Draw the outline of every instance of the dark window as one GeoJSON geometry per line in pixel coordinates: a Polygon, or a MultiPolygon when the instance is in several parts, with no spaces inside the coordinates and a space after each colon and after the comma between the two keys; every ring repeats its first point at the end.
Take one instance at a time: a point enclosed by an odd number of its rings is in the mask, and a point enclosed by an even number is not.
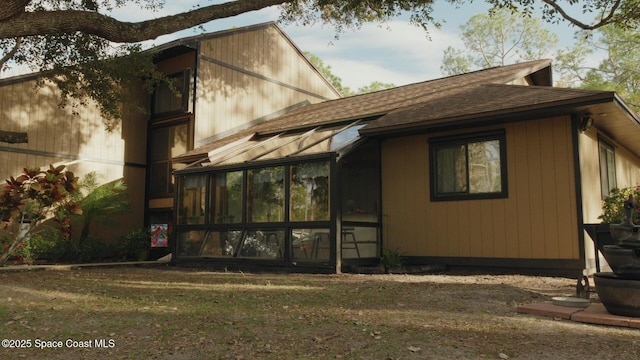
{"type": "Polygon", "coordinates": [[[213,174],[211,178],[210,200],[212,209],[211,212],[211,222],[218,224],[233,224],[242,222],[243,196],[242,198],[243,175],[243,171],[232,171],[213,174]]]}
{"type": "Polygon", "coordinates": [[[275,166],[248,170],[247,174],[248,178],[247,183],[247,222],[280,222],[284,221],[285,195],[284,178],[285,174],[285,170],[284,166],[275,166]]]}
{"type": "Polygon", "coordinates": [[[609,196],[612,189],[617,187],[616,177],[615,156],[615,152],[613,146],[599,139],[599,163],[600,167],[601,189],[602,198],[609,196]]]}
{"type": "Polygon", "coordinates": [[[291,166],[290,197],[290,221],[329,221],[329,163],[325,161],[321,162],[311,162],[296,164],[291,166]]]}
{"type": "Polygon", "coordinates": [[[185,70],[184,72],[168,76],[166,82],[159,83],[154,92],[153,101],[153,115],[175,113],[187,111],[189,80],[189,71],[185,70]]]}
{"type": "Polygon", "coordinates": [[[150,130],[149,139],[149,160],[150,164],[149,185],[150,196],[155,198],[162,197],[170,197],[174,192],[174,179],[172,173],[179,168],[178,164],[172,164],[171,158],[184,153],[189,149],[188,132],[188,127],[187,123],[183,122],[182,123],[173,125],[160,127],[150,130]]]}
{"type": "Polygon", "coordinates": [[[507,197],[507,184],[505,138],[504,131],[491,132],[458,136],[450,136],[430,139],[430,167],[431,197],[432,201],[494,198],[502,198],[507,197]]]}

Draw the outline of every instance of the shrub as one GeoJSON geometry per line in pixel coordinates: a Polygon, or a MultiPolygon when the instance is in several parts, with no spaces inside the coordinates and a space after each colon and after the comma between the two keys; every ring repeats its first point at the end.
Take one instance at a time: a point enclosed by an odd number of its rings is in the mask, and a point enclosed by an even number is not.
{"type": "Polygon", "coordinates": [[[144,251],[148,251],[150,247],[150,233],[149,229],[143,228],[135,229],[124,237],[121,243],[121,253],[124,260],[141,260],[141,255],[144,251]]]}
{"type": "MultiPolygon", "coordinates": [[[[605,197],[603,201],[603,213],[599,217],[604,223],[617,224],[622,222],[624,218],[624,203],[631,197],[633,202],[638,206],[638,200],[640,197],[640,186],[636,186],[634,187],[616,188],[612,190],[610,196],[605,197]]],[[[632,212],[632,219],[635,224],[638,224],[640,217],[640,208],[636,207],[632,212]]]]}
{"type": "Polygon", "coordinates": [[[77,179],[70,171],[64,171],[65,167],[61,166],[56,167],[50,166],[48,170],[42,171],[38,168],[32,169],[25,169],[17,178],[11,177],[7,180],[7,184],[0,192],[0,228],[6,229],[9,241],[6,248],[1,249],[0,260],[0,267],[4,264],[10,256],[16,256],[18,251],[30,246],[24,242],[36,235],[35,229],[45,221],[49,219],[55,219],[60,225],[60,229],[66,237],[70,234],[70,219],[69,214],[82,214],[77,202],[73,200],[73,195],[78,192],[77,179]]]}
{"type": "Polygon", "coordinates": [[[386,267],[390,268],[394,268],[401,267],[402,263],[402,254],[400,250],[396,248],[385,248],[383,251],[383,255],[381,259],[381,263],[386,267]]]}

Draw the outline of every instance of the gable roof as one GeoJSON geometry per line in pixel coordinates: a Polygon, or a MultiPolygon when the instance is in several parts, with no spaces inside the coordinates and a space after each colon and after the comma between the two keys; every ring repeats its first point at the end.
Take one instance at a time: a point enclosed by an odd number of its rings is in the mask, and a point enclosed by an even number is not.
{"type": "Polygon", "coordinates": [[[324,124],[346,122],[357,119],[379,117],[389,113],[394,110],[428,101],[436,94],[488,83],[506,84],[526,78],[534,85],[551,86],[551,79],[550,60],[539,60],[519,64],[482,70],[454,76],[407,85],[381,91],[332,100],[297,108],[287,113],[249,128],[242,130],[231,136],[217,140],[187,152],[174,158],[175,162],[187,163],[195,161],[207,156],[208,152],[253,133],[264,135],[272,134],[295,129],[304,129],[324,124]]]}
{"type": "MultiPolygon", "coordinates": [[[[207,156],[208,152],[247,135],[269,135],[297,129],[302,131],[319,125],[336,124],[362,119],[372,120],[359,133],[369,136],[384,136],[450,126],[458,126],[472,122],[476,125],[483,121],[496,121],[516,115],[531,117],[553,112],[554,114],[579,112],[594,113],[593,105],[620,103],[615,107],[619,109],[627,106],[613,92],[562,88],[553,88],[551,80],[551,60],[539,60],[499,67],[407,85],[381,91],[328,101],[301,107],[273,119],[241,131],[230,137],[205,145],[174,158],[178,162],[192,162],[207,156]]],[[[631,118],[636,125],[640,122],[635,114],[627,109],[621,116],[631,118]]],[[[640,155],[640,144],[637,150],[640,155]]]]}
{"type": "MultiPolygon", "coordinates": [[[[261,134],[277,132],[290,129],[362,118],[368,118],[385,115],[394,110],[426,102],[439,94],[450,92],[456,92],[462,89],[469,88],[482,84],[507,84],[527,77],[532,74],[549,72],[548,80],[550,77],[550,60],[539,60],[530,62],[482,70],[464,74],[402,86],[390,89],[328,101],[300,108],[283,115],[265,124],[258,129],[261,134]]],[[[542,81],[539,85],[551,85],[550,82],[542,81]]],[[[541,75],[536,78],[546,78],[541,75]]]]}
{"type": "Polygon", "coordinates": [[[546,113],[560,114],[564,111],[572,112],[578,107],[596,103],[612,101],[614,97],[614,92],[532,86],[509,85],[499,84],[483,84],[477,86],[434,94],[429,101],[395,110],[373,121],[361,132],[368,135],[398,133],[405,131],[414,131],[420,128],[436,128],[444,125],[457,126],[466,121],[480,122],[484,119],[499,120],[507,116],[511,118],[517,115],[523,118],[528,118],[546,113]]]}

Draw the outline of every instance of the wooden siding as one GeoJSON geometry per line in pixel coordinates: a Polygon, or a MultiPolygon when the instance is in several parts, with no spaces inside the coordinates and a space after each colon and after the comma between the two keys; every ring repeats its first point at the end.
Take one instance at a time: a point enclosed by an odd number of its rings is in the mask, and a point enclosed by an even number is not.
{"type": "Polygon", "coordinates": [[[425,134],[385,140],[382,146],[382,173],[383,241],[385,247],[397,247],[409,256],[534,259],[580,259],[579,252],[571,125],[569,116],[548,119],[514,122],[497,127],[468,129],[455,132],[425,134]],[[431,202],[429,191],[429,170],[428,137],[489,130],[505,128],[507,150],[508,198],[498,199],[431,202]]]}
{"type": "Polygon", "coordinates": [[[591,129],[581,134],[579,138],[580,156],[580,164],[582,176],[582,192],[584,217],[583,218],[585,223],[600,223],[599,217],[602,212],[602,203],[599,160],[599,140],[600,138],[614,147],[615,158],[616,162],[616,186],[620,188],[630,186],[640,185],[640,158],[618,143],[595,128],[591,129]]]}
{"type": "MultiPolygon", "coordinates": [[[[0,83],[0,126],[3,130],[28,132],[28,144],[10,144],[0,143],[0,175],[3,179],[20,173],[24,167],[38,167],[45,168],[52,164],[68,164],[68,169],[81,179],[90,172],[97,172],[101,184],[122,178],[129,185],[130,199],[135,211],[125,218],[118,230],[119,234],[125,229],[143,226],[143,208],[144,183],[139,182],[138,176],[144,177],[144,165],[146,161],[146,125],[145,116],[141,114],[131,115],[111,131],[107,130],[97,107],[93,103],[78,109],[79,115],[72,114],[71,108],[58,108],[59,92],[49,83],[36,90],[34,79],[23,81],[11,81],[5,84],[0,83]]],[[[117,235],[110,229],[93,232],[107,239],[117,235]]]]}
{"type": "Polygon", "coordinates": [[[201,145],[207,138],[242,127],[252,121],[274,114],[294,105],[305,102],[316,103],[326,99],[333,99],[339,96],[320,74],[314,69],[283,33],[273,26],[211,39],[202,42],[197,76],[196,97],[195,146],[201,145]]]}

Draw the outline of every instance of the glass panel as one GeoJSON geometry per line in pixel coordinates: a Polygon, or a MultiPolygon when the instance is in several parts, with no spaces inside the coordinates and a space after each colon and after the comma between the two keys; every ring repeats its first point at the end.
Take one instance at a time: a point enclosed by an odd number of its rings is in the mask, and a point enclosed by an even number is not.
{"type": "Polygon", "coordinates": [[[613,148],[609,145],[600,141],[599,150],[600,154],[599,155],[600,174],[601,182],[601,192],[603,197],[609,196],[612,189],[617,187],[616,173],[615,158],[615,154],[613,148]]]}
{"type": "Polygon", "coordinates": [[[232,257],[236,251],[236,247],[240,244],[240,240],[242,231],[238,230],[224,231],[220,232],[204,230],[191,230],[189,231],[181,231],[178,235],[177,254],[180,256],[196,256],[219,257],[232,257]]]}
{"type": "Polygon", "coordinates": [[[351,258],[379,258],[380,256],[378,242],[379,240],[377,227],[349,226],[342,226],[342,258],[346,259],[351,258]]]}
{"type": "Polygon", "coordinates": [[[285,157],[295,153],[302,147],[303,147],[305,142],[307,142],[311,139],[318,136],[318,131],[312,131],[304,134],[294,134],[282,137],[282,141],[278,141],[278,147],[272,151],[263,155],[258,159],[262,160],[273,159],[277,159],[285,157]]]}
{"type": "Polygon", "coordinates": [[[329,229],[293,229],[291,234],[292,242],[291,257],[293,261],[309,261],[313,262],[320,261],[329,261],[330,257],[330,234],[329,229]]]}
{"type": "Polygon", "coordinates": [[[168,191],[168,187],[169,169],[168,171],[169,164],[165,162],[151,164],[150,169],[150,195],[154,196],[167,195],[168,191]]]}
{"type": "Polygon", "coordinates": [[[232,257],[239,242],[242,232],[238,230],[233,230],[229,231],[224,231],[220,232],[216,231],[211,231],[205,241],[202,247],[200,255],[204,256],[223,257],[232,257]]]}
{"type": "Polygon", "coordinates": [[[478,142],[468,144],[469,182],[469,193],[485,193],[502,192],[501,183],[500,140],[492,140],[490,141],[478,142]]]}
{"type": "Polygon", "coordinates": [[[291,205],[290,214],[291,221],[324,221],[329,220],[329,161],[317,162],[299,164],[291,166],[290,201],[291,205]]]}
{"type": "Polygon", "coordinates": [[[615,160],[613,153],[609,151],[607,154],[607,158],[608,166],[607,164],[608,176],[608,185],[609,195],[611,191],[611,190],[617,187],[616,173],[615,160]]]}
{"type": "Polygon", "coordinates": [[[170,158],[180,155],[184,153],[188,150],[188,129],[187,124],[181,124],[183,125],[174,126],[170,128],[171,143],[169,145],[170,158]]]}
{"type": "Polygon", "coordinates": [[[165,127],[163,128],[155,129],[151,131],[150,138],[150,161],[158,161],[167,160],[169,157],[169,153],[167,147],[169,143],[169,133],[170,127],[165,127]]]}
{"type": "Polygon", "coordinates": [[[247,222],[279,222],[284,221],[284,166],[253,169],[247,171],[248,178],[247,191],[247,222]]]}
{"type": "Polygon", "coordinates": [[[339,181],[341,194],[342,221],[374,222],[378,221],[379,180],[378,163],[378,145],[374,142],[369,142],[361,145],[358,149],[348,154],[337,163],[341,168],[339,181]]]}
{"type": "Polygon", "coordinates": [[[206,179],[206,175],[192,175],[182,178],[180,191],[178,195],[178,204],[177,208],[179,224],[203,224],[204,222],[205,201],[206,179]]]}
{"type": "MultiPolygon", "coordinates": [[[[188,125],[185,123],[174,126],[160,128],[152,130],[150,137],[150,153],[149,157],[151,162],[150,190],[150,194],[154,196],[166,196],[173,194],[175,181],[173,175],[169,168],[172,157],[182,154],[188,150],[188,125]]],[[[182,164],[172,164],[171,170],[177,170],[185,166],[182,164]]]]}
{"type": "Polygon", "coordinates": [[[330,147],[331,151],[336,151],[345,146],[356,141],[359,137],[359,129],[365,126],[364,124],[360,125],[353,126],[333,136],[330,147]]]}
{"type": "Polygon", "coordinates": [[[283,258],[284,254],[284,229],[270,229],[268,230],[250,230],[246,232],[238,252],[238,257],[251,257],[272,259],[279,258],[283,258]]]}
{"type": "Polygon", "coordinates": [[[242,187],[243,171],[235,171],[237,172],[221,173],[216,174],[212,177],[211,194],[211,203],[213,206],[213,211],[211,212],[212,222],[217,224],[226,223],[238,223],[242,222],[242,187]]]}
{"type": "Polygon", "coordinates": [[[467,191],[466,145],[455,145],[453,146],[442,146],[437,148],[436,153],[437,176],[436,181],[438,193],[458,193],[467,191]]]}
{"type": "Polygon", "coordinates": [[[191,230],[189,231],[182,231],[178,233],[177,255],[182,256],[200,256],[202,246],[205,240],[206,231],[202,230],[191,230]]]}
{"type": "Polygon", "coordinates": [[[173,84],[170,86],[166,83],[160,83],[155,90],[154,95],[154,114],[158,114],[168,112],[182,110],[183,102],[182,100],[184,92],[184,78],[183,73],[168,80],[173,84]]]}

